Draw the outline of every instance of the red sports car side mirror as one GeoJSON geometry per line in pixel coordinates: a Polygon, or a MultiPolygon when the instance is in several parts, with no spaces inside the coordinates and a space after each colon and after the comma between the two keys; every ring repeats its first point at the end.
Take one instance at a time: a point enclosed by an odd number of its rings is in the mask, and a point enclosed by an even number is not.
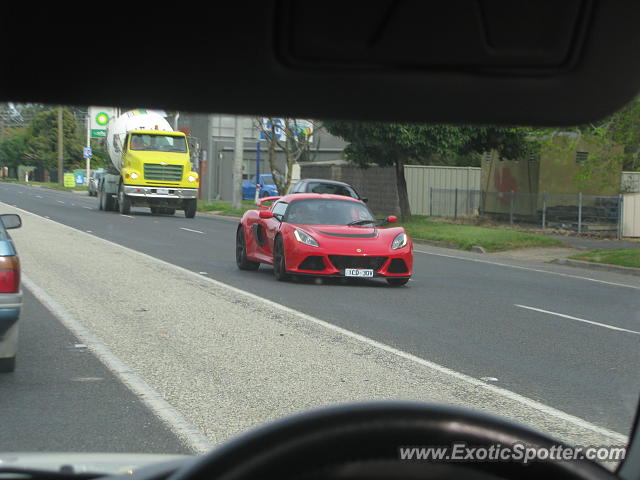
{"type": "Polygon", "coordinates": [[[259,211],[259,217],[262,219],[266,219],[273,218],[273,212],[269,210],[263,210],[259,211]]]}
{"type": "Polygon", "coordinates": [[[387,217],[387,222],[390,223],[396,223],[397,221],[397,217],[393,215],[387,217]]]}

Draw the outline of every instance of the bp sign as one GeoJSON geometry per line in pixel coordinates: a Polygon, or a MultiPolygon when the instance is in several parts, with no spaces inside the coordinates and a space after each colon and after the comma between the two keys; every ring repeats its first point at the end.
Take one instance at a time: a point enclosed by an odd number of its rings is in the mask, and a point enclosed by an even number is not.
{"type": "Polygon", "coordinates": [[[99,107],[89,107],[90,129],[91,137],[96,138],[102,138],[106,137],[106,129],[110,119],[115,114],[115,110],[113,108],[99,107]]]}

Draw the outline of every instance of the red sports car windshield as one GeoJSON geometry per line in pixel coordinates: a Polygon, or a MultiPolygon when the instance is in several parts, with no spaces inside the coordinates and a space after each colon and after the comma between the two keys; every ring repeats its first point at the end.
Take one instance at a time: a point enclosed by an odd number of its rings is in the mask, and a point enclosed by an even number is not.
{"type": "Polygon", "coordinates": [[[290,223],[306,225],[358,225],[356,224],[367,225],[376,221],[367,207],[363,204],[355,201],[332,199],[302,199],[291,202],[283,220],[290,223]]]}

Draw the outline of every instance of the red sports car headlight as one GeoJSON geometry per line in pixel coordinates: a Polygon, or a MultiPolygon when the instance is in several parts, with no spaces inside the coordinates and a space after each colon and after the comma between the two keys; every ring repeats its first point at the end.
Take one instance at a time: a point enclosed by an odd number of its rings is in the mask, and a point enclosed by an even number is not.
{"type": "Polygon", "coordinates": [[[319,247],[318,243],[315,239],[305,232],[299,229],[295,229],[294,232],[294,236],[298,242],[302,243],[309,246],[315,247],[319,247]]]}
{"type": "Polygon", "coordinates": [[[399,249],[407,245],[408,239],[406,233],[402,232],[401,231],[394,239],[392,243],[391,248],[394,250],[399,249]]]}

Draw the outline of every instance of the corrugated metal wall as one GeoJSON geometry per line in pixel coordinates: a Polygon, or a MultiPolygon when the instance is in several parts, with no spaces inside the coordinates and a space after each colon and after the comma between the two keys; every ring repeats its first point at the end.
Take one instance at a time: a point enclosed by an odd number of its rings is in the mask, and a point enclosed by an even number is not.
{"type": "Polygon", "coordinates": [[[623,228],[622,235],[625,237],[640,237],[640,193],[629,193],[624,194],[623,207],[623,228]]]}
{"type": "Polygon", "coordinates": [[[621,187],[623,192],[634,193],[640,192],[640,172],[622,172],[622,178],[621,187]]]}
{"type": "Polygon", "coordinates": [[[471,167],[422,166],[412,166],[405,166],[405,176],[406,180],[410,206],[413,214],[425,215],[429,215],[430,209],[430,189],[458,189],[462,192],[473,190],[480,190],[480,186],[481,168],[471,167]]]}

